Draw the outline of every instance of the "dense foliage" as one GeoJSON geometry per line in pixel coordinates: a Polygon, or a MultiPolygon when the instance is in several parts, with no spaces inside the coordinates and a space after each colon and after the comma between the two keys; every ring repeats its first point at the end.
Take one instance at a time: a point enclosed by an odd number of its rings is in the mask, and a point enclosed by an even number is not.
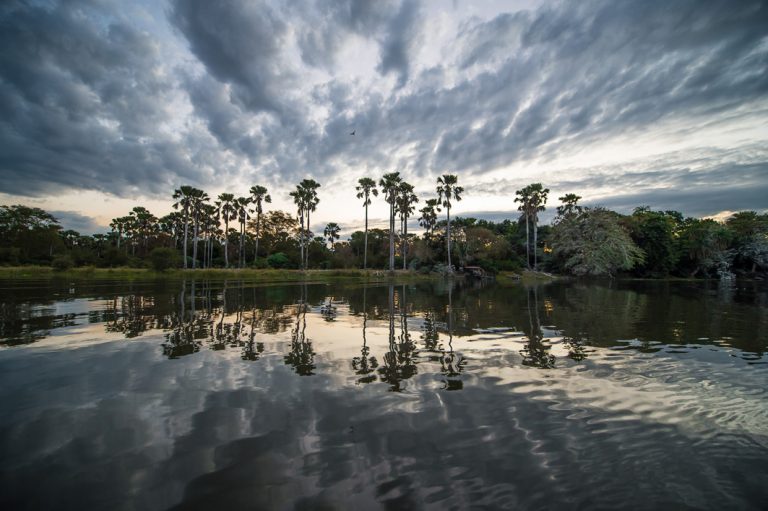
{"type": "Polygon", "coordinates": [[[675,211],[656,211],[640,206],[627,216],[601,208],[580,207],[578,194],[567,194],[561,197],[553,225],[538,225],[538,214],[545,210],[549,190],[536,182],[516,191],[520,217],[499,222],[450,216],[450,210],[464,193],[455,175],[446,174],[439,177],[434,196],[423,201],[421,209],[413,187],[395,171],[378,180],[361,178],[356,190],[366,222],[364,231],[355,231],[342,240],[343,226],[333,222],[317,227],[310,222],[320,200],[320,183],[304,179],[291,194],[297,213],[266,209],[271,199],[265,186],[253,186],[245,198],[226,192],[213,199],[201,190],[184,185],[172,193],[174,211],[159,218],[140,205],[110,223],[111,233],[86,236],[71,230],[63,230],[55,217],[40,209],[20,205],[0,206],[0,265],[48,264],[62,271],[74,266],[175,268],[253,267],[258,268],[408,268],[412,270],[450,272],[456,267],[478,266],[490,272],[528,268],[575,275],[614,275],[621,272],[643,277],[668,276],[726,278],[739,274],[763,277],[768,270],[768,215],[744,210],[721,222],[710,219],[688,218],[675,211]],[[367,228],[367,208],[375,198],[388,202],[390,213],[389,229],[367,228]],[[419,235],[408,231],[410,219],[424,229],[419,235]]]}

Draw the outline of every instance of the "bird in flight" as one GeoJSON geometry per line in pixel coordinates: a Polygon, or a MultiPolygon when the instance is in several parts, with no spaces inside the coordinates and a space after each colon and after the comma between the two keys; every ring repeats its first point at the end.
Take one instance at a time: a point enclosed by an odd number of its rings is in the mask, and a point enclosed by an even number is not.
{"type": "Polygon", "coordinates": [[[356,130],[354,130],[349,134],[352,136],[354,136],[356,132],[356,130]]]}

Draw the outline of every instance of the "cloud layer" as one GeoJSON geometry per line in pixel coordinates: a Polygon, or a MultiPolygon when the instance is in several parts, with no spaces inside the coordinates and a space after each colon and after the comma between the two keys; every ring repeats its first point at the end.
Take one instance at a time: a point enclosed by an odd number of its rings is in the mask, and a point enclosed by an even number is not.
{"type": "MultiPolygon", "coordinates": [[[[706,199],[727,175],[729,186],[719,188],[718,207],[738,210],[743,187],[763,191],[767,186],[768,158],[759,138],[768,130],[758,114],[768,109],[768,6],[763,2],[589,2],[545,4],[542,8],[478,17],[414,0],[277,2],[174,0],[162,8],[105,1],[81,0],[61,3],[9,2],[0,7],[0,45],[11,50],[0,53],[0,192],[20,196],[48,196],[63,190],[95,190],[119,196],[167,196],[171,188],[187,183],[207,188],[261,182],[286,189],[308,174],[330,185],[398,169],[423,187],[444,171],[454,171],[478,193],[508,194],[539,175],[585,196],[593,187],[612,188],[620,198],[601,201],[607,205],[636,200],[647,204],[662,196],[689,206],[706,199]],[[682,144],[687,163],[659,167],[659,156],[670,143],[682,144]],[[594,172],[588,157],[614,139],[610,164],[594,172]],[[621,154],[639,138],[650,148],[633,159],[630,172],[621,154]],[[566,176],[562,161],[580,153],[586,161],[566,176]],[[515,173],[520,166],[539,172],[515,173]]],[[[765,207],[756,191],[749,207],[765,207]]]]}

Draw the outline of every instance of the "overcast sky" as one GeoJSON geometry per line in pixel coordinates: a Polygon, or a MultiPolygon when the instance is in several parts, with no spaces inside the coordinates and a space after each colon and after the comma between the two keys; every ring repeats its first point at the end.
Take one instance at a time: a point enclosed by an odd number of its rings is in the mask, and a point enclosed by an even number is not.
{"type": "MultiPolygon", "coordinates": [[[[549,208],[566,192],[578,193],[587,204],[601,204],[626,213],[639,204],[701,216],[746,209],[766,210],[768,203],[768,6],[765,1],[527,1],[308,0],[286,2],[186,0],[130,2],[120,0],[4,1],[0,10],[0,202],[35,205],[56,212],[66,226],[90,233],[141,203],[159,216],[170,211],[172,189],[188,183],[214,195],[226,191],[245,196],[250,185],[262,184],[271,190],[275,208],[294,211],[287,195],[301,179],[311,177],[323,184],[313,226],[336,220],[347,230],[361,226],[362,208],[353,188],[358,178],[399,170],[423,199],[434,196],[434,179],[444,172],[456,173],[466,191],[454,214],[499,218],[516,217],[514,191],[539,180],[551,190],[549,208]]],[[[375,221],[386,217],[386,204],[378,199],[370,210],[375,221]]]]}

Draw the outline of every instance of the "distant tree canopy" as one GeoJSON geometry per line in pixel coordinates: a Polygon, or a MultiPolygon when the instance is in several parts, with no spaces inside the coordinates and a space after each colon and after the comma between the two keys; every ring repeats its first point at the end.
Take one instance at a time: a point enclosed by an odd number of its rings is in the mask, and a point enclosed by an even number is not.
{"type": "Polygon", "coordinates": [[[291,193],[296,209],[295,213],[267,209],[272,200],[266,186],[252,185],[247,194],[223,193],[212,199],[205,191],[184,185],[172,193],[174,211],[159,218],[140,205],[110,222],[111,233],[88,235],[63,229],[55,217],[42,209],[20,205],[0,206],[0,264],[54,264],[60,269],[82,265],[151,267],[163,269],[179,266],[192,269],[222,267],[333,268],[405,269],[451,271],[453,267],[479,266],[490,272],[531,268],[572,275],[612,275],[623,273],[645,277],[719,277],[733,274],[756,275],[768,272],[768,214],[742,210],[721,223],[710,219],[687,218],[677,211],[655,211],[642,205],[626,216],[603,208],[588,208],[580,205],[581,196],[571,193],[560,196],[553,225],[539,225],[538,214],[546,209],[549,190],[540,183],[528,184],[515,192],[520,214],[498,222],[450,215],[464,193],[455,174],[443,174],[437,180],[434,195],[421,200],[397,171],[377,179],[361,177],[352,191],[360,201],[360,216],[365,228],[342,237],[344,226],[332,221],[313,230],[312,215],[320,202],[321,184],[309,179],[302,180],[291,193]],[[367,227],[367,208],[375,199],[389,205],[389,229],[367,227]],[[413,232],[414,223],[423,229],[418,235],[413,232]]]}

